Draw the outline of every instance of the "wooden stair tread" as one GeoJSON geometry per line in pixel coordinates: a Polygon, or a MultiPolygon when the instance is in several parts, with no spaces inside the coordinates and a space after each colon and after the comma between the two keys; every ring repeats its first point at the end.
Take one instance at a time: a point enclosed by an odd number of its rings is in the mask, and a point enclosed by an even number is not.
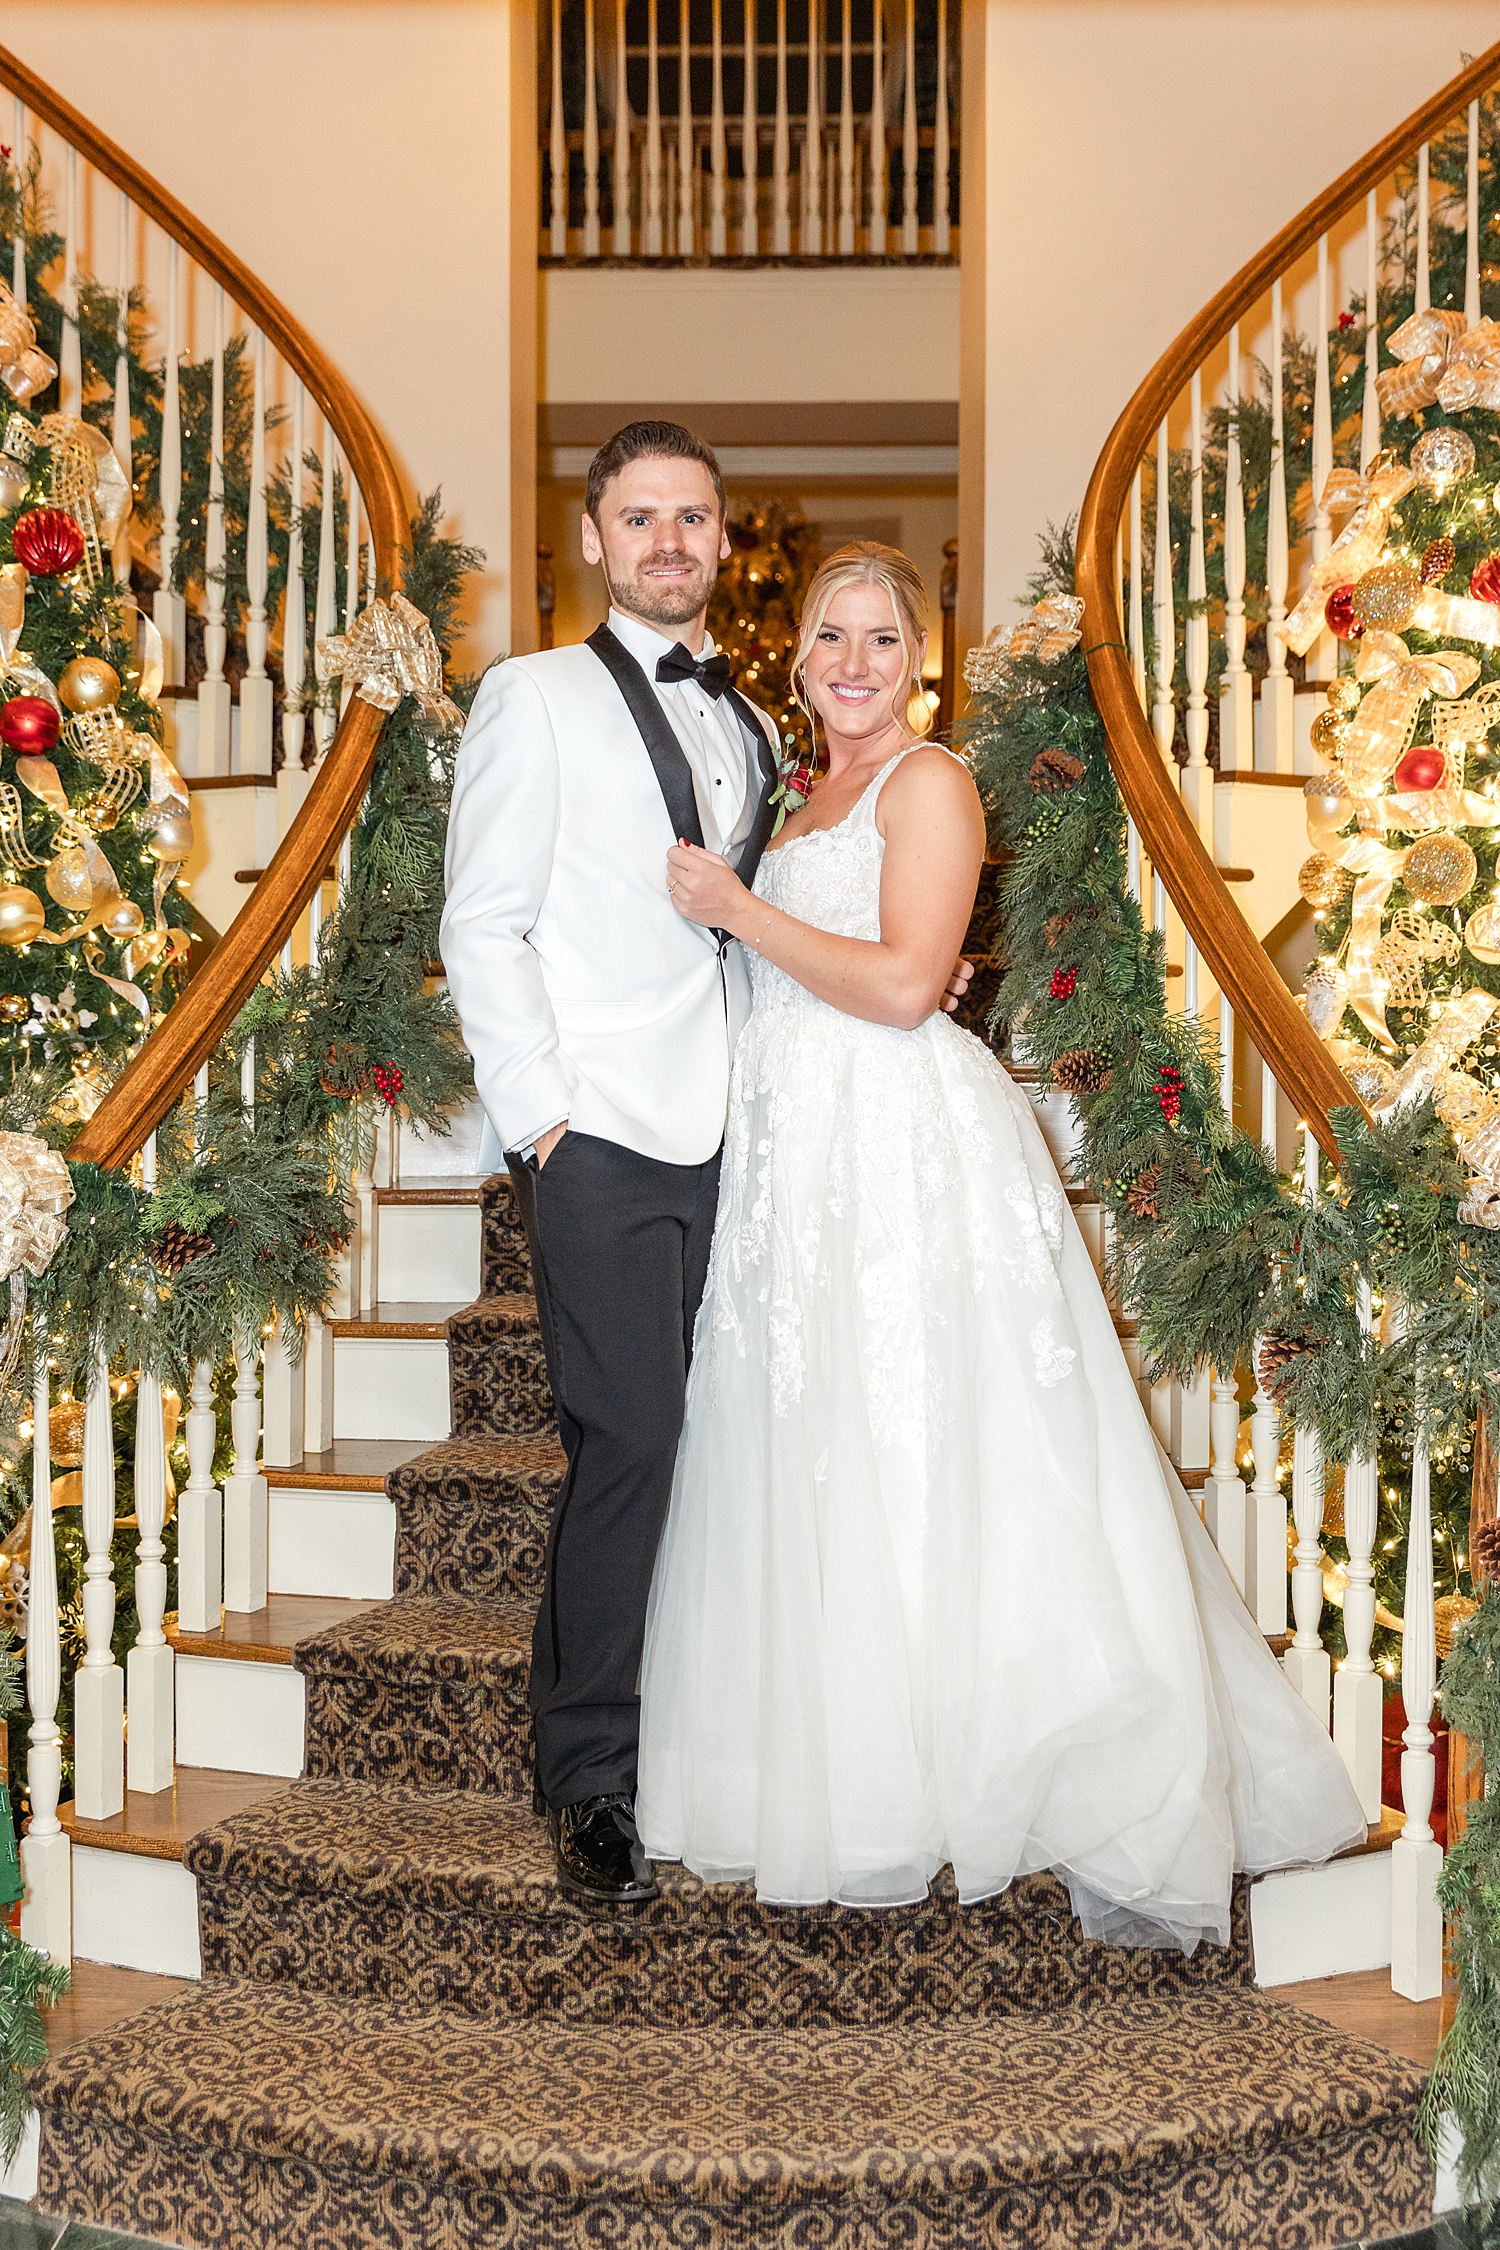
{"type": "Polygon", "coordinates": [[[170,1789],[150,1794],[127,1790],[123,1812],[101,1821],[83,1818],[72,1801],[60,1805],[57,1813],[77,1845],[181,1862],[186,1841],[199,1831],[215,1825],[294,1786],[290,1780],[221,1770],[178,1767],[170,1789]]]}
{"type": "Polygon", "coordinates": [[[330,1321],[327,1325],[334,1338],[427,1338],[444,1339],[448,1319],[466,1308],[466,1301],[439,1301],[388,1301],[378,1303],[367,1313],[330,1321]]]}
{"type": "Polygon", "coordinates": [[[419,1178],[397,1186],[374,1189],[375,1204],[380,1207],[447,1206],[467,1206],[480,1204],[485,1176],[456,1176],[419,1178]]]}
{"type": "Polygon", "coordinates": [[[181,1631],[174,1616],[168,1616],[164,1628],[168,1642],[180,1655],[290,1665],[296,1644],[369,1611],[389,1606],[383,1601],[300,1595],[270,1594],[265,1609],[248,1613],[224,1612],[218,1633],[199,1634],[181,1631]]]}
{"type": "Polygon", "coordinates": [[[336,1441],[328,1451],[305,1454],[296,1465],[263,1468],[269,1486],[279,1489],[332,1489],[348,1491],[384,1491],[387,1475],[431,1448],[432,1440],[345,1439],[336,1441]]]}

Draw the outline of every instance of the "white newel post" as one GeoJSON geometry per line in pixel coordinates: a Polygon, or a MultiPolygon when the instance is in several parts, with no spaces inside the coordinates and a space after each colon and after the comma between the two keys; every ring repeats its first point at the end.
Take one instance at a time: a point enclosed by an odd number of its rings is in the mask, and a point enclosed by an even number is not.
{"type": "Polygon", "coordinates": [[[1413,1452],[1401,1661],[1401,1687],[1407,1722],[1400,1768],[1405,1827],[1392,1848],[1392,1990],[1413,2001],[1440,1997],[1442,1990],[1443,1919],[1436,1888],[1444,1856],[1429,1824],[1436,1780],[1430,1721],[1436,1685],[1436,1655],[1429,1460],[1425,1439],[1419,1438],[1413,1452]]]}
{"type": "Polygon", "coordinates": [[[32,1712],[27,1769],[32,1811],[29,1832],[19,1845],[25,1892],[21,1912],[21,1935],[28,1942],[62,1964],[71,1961],[71,1884],[70,1841],[57,1816],[61,1779],[61,1738],[56,1719],[61,1667],[55,1536],[51,1509],[50,1396],[45,1325],[39,1317],[33,1321],[34,1378],[31,1566],[26,1671],[28,1701],[32,1712]]]}
{"type": "Polygon", "coordinates": [[[221,1496],[212,1474],[217,1431],[213,1394],[213,1360],[206,1358],[195,1361],[184,1430],[189,1462],[188,1476],[178,1506],[179,1623],[184,1631],[203,1633],[217,1632],[221,1621],[223,1559],[223,1521],[221,1496]]]}
{"type": "Polygon", "coordinates": [[[224,1600],[227,1611],[252,1612],[265,1608],[267,1591],[267,1483],[258,1466],[261,1426],[258,1386],[258,1338],[243,1335],[236,1342],[235,1355],[237,1372],[231,1418],[235,1464],[224,1484],[224,1600]]]}
{"type": "Polygon", "coordinates": [[[1239,1431],[1239,1399],[1234,1373],[1213,1372],[1210,1413],[1211,1473],[1204,1487],[1204,1522],[1242,1598],[1247,1595],[1247,1542],[1248,1520],[1247,1491],[1235,1463],[1239,1431]]]}
{"type": "MultiPolygon", "coordinates": [[[[1333,1736],[1359,1797],[1367,1822],[1379,1822],[1381,1801],[1383,1689],[1370,1653],[1376,1606],[1371,1557],[1378,1523],[1378,1463],[1372,1455],[1352,1454],[1345,1470],[1344,1521],[1348,1558],[1344,1618],[1347,1653],[1335,1675],[1333,1689],[1333,1736]]],[[[1373,1319],[1369,1285],[1361,1282],[1359,1310],[1361,1329],[1368,1337],[1373,1319]]]]}
{"type": "Polygon", "coordinates": [[[100,1352],[92,1367],[87,1395],[82,1472],[82,1509],[86,1559],[83,1604],[86,1650],[75,1677],[74,1700],[75,1758],[75,1800],[80,1817],[101,1821],[122,1811],[124,1799],[124,1670],[114,1660],[111,1647],[116,1608],[111,1552],[115,1518],[115,1483],[112,1402],[107,1362],[100,1352]]]}
{"type": "Polygon", "coordinates": [[[1256,1343],[1256,1382],[1250,1424],[1254,1472],[1248,1500],[1249,1512],[1246,1545],[1246,1601],[1259,1631],[1277,1637],[1286,1633],[1288,1613],[1287,1570],[1287,1505],[1277,1476],[1280,1442],[1280,1419],[1276,1404],[1259,1376],[1260,1339],[1256,1343]]]}
{"type": "Polygon", "coordinates": [[[269,550],[266,496],[265,415],[265,337],[257,328],[253,345],[253,418],[246,554],[248,609],[246,624],[247,669],[239,690],[240,728],[238,767],[242,773],[270,776],[273,765],[273,686],[266,669],[269,624],[267,610],[269,550]]]}
{"type": "Polygon", "coordinates": [[[135,1589],[139,1626],[137,1640],[127,1657],[127,1784],[132,1791],[155,1793],[171,1788],[174,1776],[174,1653],[162,1630],[168,1583],[162,1532],[166,1509],[165,1442],[161,1380],[157,1376],[142,1372],[138,1384],[134,1473],[138,1537],[135,1589]]]}

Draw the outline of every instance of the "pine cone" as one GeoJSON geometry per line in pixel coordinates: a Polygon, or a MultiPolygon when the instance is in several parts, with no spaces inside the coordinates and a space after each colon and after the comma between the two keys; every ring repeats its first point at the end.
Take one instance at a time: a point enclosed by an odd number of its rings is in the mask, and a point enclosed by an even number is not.
{"type": "Polygon", "coordinates": [[[1257,1366],[1260,1385],[1279,1403],[1296,1361],[1314,1352],[1318,1348],[1310,1338],[1273,1330],[1266,1333],[1262,1340],[1257,1366]]]}
{"type": "Polygon", "coordinates": [[[1144,1169],[1126,1191],[1126,1205],[1136,1217],[1149,1220],[1159,1219],[1160,1213],[1158,1198],[1162,1168],[1160,1162],[1155,1162],[1144,1169]]]}
{"type": "Polygon", "coordinates": [[[211,1236],[203,1233],[192,1233],[169,1219],[164,1225],[151,1250],[152,1259],[162,1273],[170,1278],[175,1276],[196,1259],[214,1254],[216,1247],[211,1236]]]}
{"type": "Polygon", "coordinates": [[[1054,796],[1073,787],[1084,775],[1086,768],[1081,760],[1057,748],[1046,748],[1037,755],[1028,772],[1028,779],[1035,791],[1054,796]]]}
{"type": "Polygon", "coordinates": [[[1500,1521],[1492,1520],[1477,1528],[1473,1535],[1470,1559],[1471,1571],[1476,1580],[1483,1578],[1500,1578],[1500,1521]]]}
{"type": "Polygon", "coordinates": [[[1110,1084],[1112,1071],[1104,1056],[1092,1049],[1079,1048],[1065,1053],[1055,1061],[1052,1071],[1053,1083],[1065,1092],[1081,1096],[1102,1093],[1110,1084]]]}
{"type": "Polygon", "coordinates": [[[368,1084],[368,1070],[357,1061],[354,1048],[347,1041],[329,1044],[325,1065],[318,1075],[318,1083],[324,1092],[336,1099],[352,1100],[364,1093],[368,1084]]]}
{"type": "Polygon", "coordinates": [[[1069,909],[1050,916],[1045,923],[1044,928],[1048,949],[1054,949],[1076,916],[1078,909],[1069,909]]]}

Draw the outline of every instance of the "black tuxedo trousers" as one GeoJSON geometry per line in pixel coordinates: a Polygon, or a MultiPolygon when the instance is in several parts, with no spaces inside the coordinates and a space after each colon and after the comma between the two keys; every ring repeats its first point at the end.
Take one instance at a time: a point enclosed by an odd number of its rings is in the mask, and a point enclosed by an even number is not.
{"type": "Polygon", "coordinates": [[[560,1806],[635,1787],[639,1723],[639,1676],[650,1583],[670,1497],[695,1317],[702,1297],[716,1209],[720,1155],[698,1165],[666,1164],[601,1138],[569,1130],[542,1167],[512,1154],[507,1161],[530,1246],[543,1341],[568,1467],[548,1539],[543,1595],[534,1631],[530,1689],[539,1782],[549,1805],[560,1806]]]}

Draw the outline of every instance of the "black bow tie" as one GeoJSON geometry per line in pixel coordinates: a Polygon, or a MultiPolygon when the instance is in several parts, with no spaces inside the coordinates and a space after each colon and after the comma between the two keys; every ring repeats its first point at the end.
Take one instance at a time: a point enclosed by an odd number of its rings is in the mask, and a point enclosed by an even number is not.
{"type": "Polygon", "coordinates": [[[655,676],[658,683],[670,685],[694,679],[709,698],[717,701],[730,686],[730,669],[727,657],[717,652],[703,659],[694,659],[683,644],[679,643],[659,658],[655,676]]]}

